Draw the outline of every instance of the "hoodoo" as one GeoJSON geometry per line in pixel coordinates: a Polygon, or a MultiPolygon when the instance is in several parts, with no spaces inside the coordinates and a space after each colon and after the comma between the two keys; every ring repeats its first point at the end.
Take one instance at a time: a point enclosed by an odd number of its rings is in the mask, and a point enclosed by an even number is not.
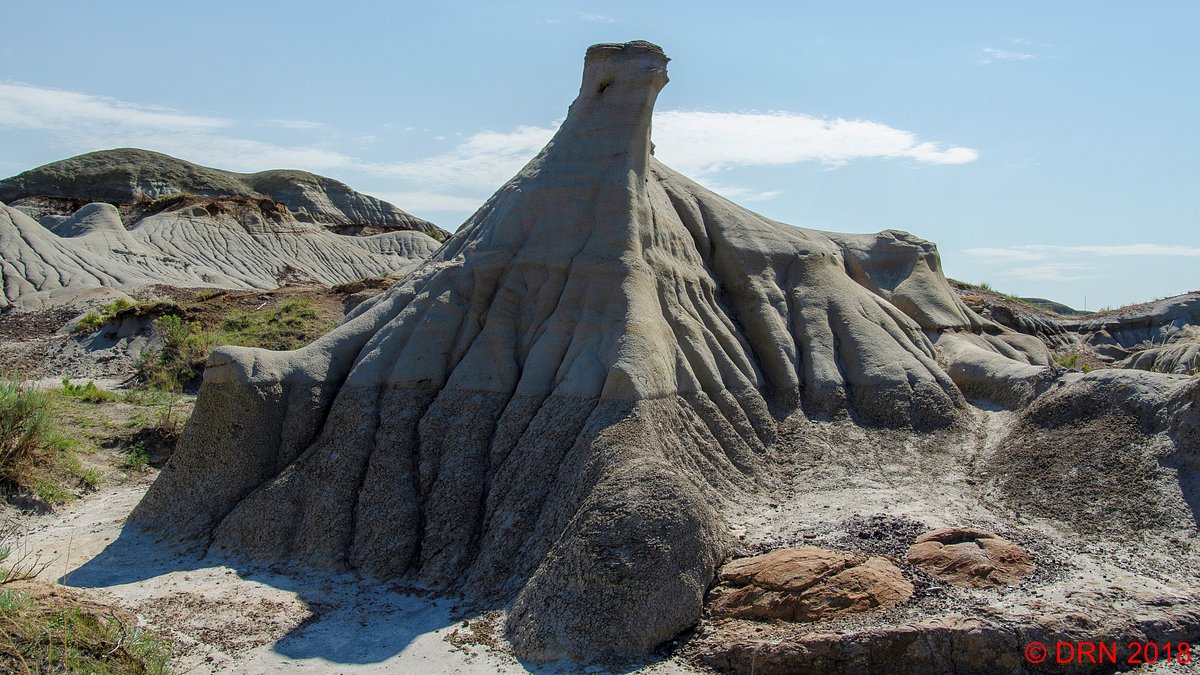
{"type": "MultiPolygon", "coordinates": [[[[176,453],[131,518],[131,526],[224,551],[464,592],[478,603],[508,608],[507,630],[521,656],[532,660],[591,659],[645,653],[699,619],[708,587],[766,495],[817,489],[797,478],[797,457],[812,457],[828,445],[827,426],[918,439],[933,434],[965,436],[975,397],[1019,405],[1047,389],[1049,356],[1043,344],[982,319],[961,303],[943,277],[935,246],[901,232],[844,236],[780,224],[737,206],[669,169],[653,157],[651,122],[655,99],[667,80],[667,57],[655,44],[635,42],[592,46],[587,52],[581,89],[559,131],[541,152],[477,211],[445,246],[406,279],[310,346],[290,353],[223,347],[210,358],[198,404],[176,453]]],[[[896,480],[939,495],[950,489],[896,470],[896,480]]]]}

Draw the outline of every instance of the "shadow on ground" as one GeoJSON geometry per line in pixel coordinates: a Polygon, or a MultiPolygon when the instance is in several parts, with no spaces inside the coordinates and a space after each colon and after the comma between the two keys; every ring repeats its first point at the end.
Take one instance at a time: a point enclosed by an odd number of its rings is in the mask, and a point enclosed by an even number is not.
{"type": "Polygon", "coordinates": [[[82,588],[107,588],[143,582],[173,573],[210,570],[214,581],[225,574],[221,567],[233,569],[243,579],[294,593],[311,609],[313,616],[291,630],[273,645],[274,651],[289,659],[321,659],[344,664],[370,664],[385,661],[401,653],[420,636],[451,626],[456,621],[453,601],[403,593],[385,586],[373,585],[351,574],[332,575],[308,573],[213,555],[198,557],[195,552],[164,545],[145,534],[127,527],[119,537],[94,558],[64,575],[58,581],[64,585],[82,588]]]}

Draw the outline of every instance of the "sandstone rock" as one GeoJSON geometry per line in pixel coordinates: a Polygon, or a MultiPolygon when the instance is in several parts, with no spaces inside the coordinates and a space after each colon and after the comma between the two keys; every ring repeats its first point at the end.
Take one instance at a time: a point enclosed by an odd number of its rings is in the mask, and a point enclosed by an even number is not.
{"type": "Polygon", "coordinates": [[[721,569],[719,576],[722,582],[713,592],[714,599],[708,612],[715,618],[782,619],[796,621],[813,621],[838,615],[894,606],[909,600],[915,588],[895,565],[881,557],[864,558],[811,546],[775,550],[766,554],[733,561],[721,569]]]}
{"type": "Polygon", "coordinates": [[[931,531],[919,536],[908,552],[908,560],[936,578],[954,584],[981,588],[1005,586],[1017,583],[1034,573],[1034,565],[1022,547],[985,530],[952,527],[931,531]]]}

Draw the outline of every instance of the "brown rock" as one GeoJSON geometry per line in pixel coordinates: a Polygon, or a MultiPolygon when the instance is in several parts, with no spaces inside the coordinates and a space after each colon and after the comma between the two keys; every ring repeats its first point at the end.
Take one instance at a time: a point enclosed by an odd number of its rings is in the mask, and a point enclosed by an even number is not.
{"type": "Polygon", "coordinates": [[[831,616],[897,605],[907,600],[913,592],[913,586],[895,565],[880,557],[864,558],[809,546],[778,550],[729,563],[720,571],[721,584],[713,591],[714,599],[709,612],[714,618],[777,619],[812,621],[831,616]]]}
{"type": "Polygon", "coordinates": [[[943,528],[928,532],[918,537],[907,553],[909,561],[938,579],[954,584],[980,588],[1011,585],[1032,574],[1035,566],[1023,548],[988,531],[968,528],[943,528]]]}

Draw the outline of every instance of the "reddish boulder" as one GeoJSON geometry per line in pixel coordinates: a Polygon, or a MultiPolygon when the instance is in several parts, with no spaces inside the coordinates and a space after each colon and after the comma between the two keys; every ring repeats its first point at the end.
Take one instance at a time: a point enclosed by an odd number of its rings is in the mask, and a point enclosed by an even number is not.
{"type": "Polygon", "coordinates": [[[918,537],[908,552],[908,560],[934,577],[952,584],[979,588],[998,587],[1012,585],[1031,575],[1035,566],[1022,547],[989,531],[969,528],[943,528],[928,532],[918,537]]]}
{"type": "Polygon", "coordinates": [[[780,619],[796,621],[812,621],[832,616],[897,605],[907,600],[913,594],[913,587],[896,565],[880,557],[865,558],[809,546],[778,550],[729,563],[721,570],[719,586],[714,590],[710,613],[714,618],[780,619]]]}

